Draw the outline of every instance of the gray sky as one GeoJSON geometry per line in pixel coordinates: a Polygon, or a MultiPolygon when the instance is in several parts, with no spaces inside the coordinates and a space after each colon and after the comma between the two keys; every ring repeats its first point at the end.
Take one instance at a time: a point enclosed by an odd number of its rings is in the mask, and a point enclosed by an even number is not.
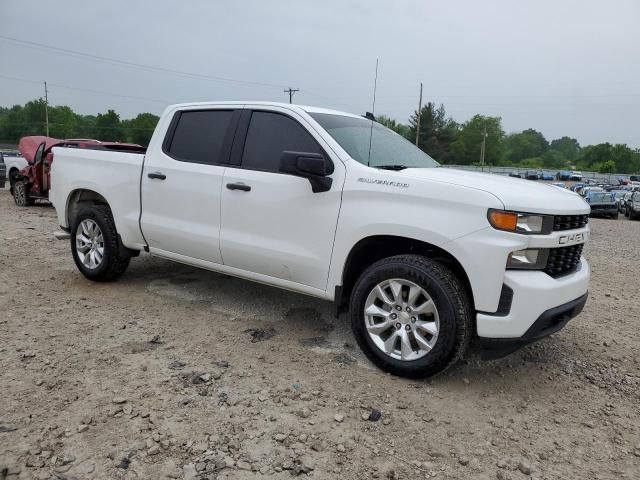
{"type": "Polygon", "coordinates": [[[424,82],[424,99],[442,103],[455,119],[462,122],[476,113],[501,116],[507,133],[532,127],[543,132],[549,140],[565,135],[576,137],[583,145],[607,141],[640,147],[640,0],[413,0],[286,0],[94,1],[0,0],[1,35],[122,61],[230,79],[226,81],[180,76],[84,58],[0,39],[0,105],[8,106],[42,96],[41,80],[49,81],[51,104],[67,104],[80,113],[97,113],[113,107],[125,119],[145,110],[159,114],[167,104],[188,101],[244,99],[286,101],[282,90],[289,85],[300,89],[295,102],[335,108],[361,114],[370,109],[376,57],[380,59],[376,110],[405,123],[417,106],[419,82],[424,82]],[[135,97],[125,98],[95,92],[135,97]]]}

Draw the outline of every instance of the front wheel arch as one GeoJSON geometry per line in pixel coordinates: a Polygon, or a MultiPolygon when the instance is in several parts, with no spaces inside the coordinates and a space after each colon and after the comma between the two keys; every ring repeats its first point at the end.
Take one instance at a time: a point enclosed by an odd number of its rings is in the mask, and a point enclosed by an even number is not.
{"type": "Polygon", "coordinates": [[[418,255],[438,261],[450,269],[463,285],[473,308],[475,303],[472,289],[468,274],[460,262],[449,252],[433,244],[412,238],[390,235],[378,235],[363,238],[354,245],[347,256],[343,267],[342,284],[336,287],[334,300],[336,316],[347,311],[352,290],[355,283],[364,270],[379,260],[398,255],[418,255]]]}

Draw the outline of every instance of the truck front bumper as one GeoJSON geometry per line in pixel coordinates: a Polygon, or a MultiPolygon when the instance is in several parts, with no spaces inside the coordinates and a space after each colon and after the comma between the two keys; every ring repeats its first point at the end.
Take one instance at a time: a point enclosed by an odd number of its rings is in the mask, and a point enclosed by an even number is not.
{"type": "Polygon", "coordinates": [[[477,330],[481,345],[486,347],[485,357],[497,358],[507,354],[526,344],[537,340],[560,330],[572,318],[579,314],[586,301],[590,271],[588,263],[582,258],[578,269],[571,274],[555,278],[541,271],[509,270],[505,273],[504,283],[513,293],[511,303],[497,313],[488,313],[478,312],[477,317],[477,330]]]}
{"type": "Polygon", "coordinates": [[[480,337],[480,342],[482,349],[482,358],[488,360],[500,358],[509,354],[526,345],[534,342],[559,331],[573,318],[581,312],[587,300],[588,295],[586,292],[584,295],[563,305],[549,309],[542,313],[527,331],[524,335],[518,338],[492,338],[480,337]]]}

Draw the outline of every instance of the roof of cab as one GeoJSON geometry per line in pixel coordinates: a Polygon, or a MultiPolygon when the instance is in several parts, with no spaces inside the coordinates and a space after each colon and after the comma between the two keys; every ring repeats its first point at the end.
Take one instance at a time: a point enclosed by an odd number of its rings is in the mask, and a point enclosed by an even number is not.
{"type": "Polygon", "coordinates": [[[331,114],[351,117],[362,118],[361,116],[347,112],[319,107],[293,104],[279,102],[257,101],[216,101],[212,102],[194,102],[171,105],[167,108],[172,109],[187,107],[227,106],[259,105],[280,107],[295,111],[303,111],[310,114],[315,113],[331,114]]]}

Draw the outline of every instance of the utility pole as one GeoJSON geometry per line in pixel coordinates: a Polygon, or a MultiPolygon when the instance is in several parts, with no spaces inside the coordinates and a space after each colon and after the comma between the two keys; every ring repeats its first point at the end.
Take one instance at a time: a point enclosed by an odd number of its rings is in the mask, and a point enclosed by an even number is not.
{"type": "Polygon", "coordinates": [[[486,125],[483,129],[482,138],[481,150],[480,161],[481,167],[481,171],[484,171],[485,154],[486,140],[486,139],[488,135],[486,129],[486,125]]]}
{"type": "Polygon", "coordinates": [[[292,100],[293,96],[296,92],[299,92],[299,89],[294,89],[290,87],[288,89],[284,90],[284,93],[288,93],[289,95],[289,103],[292,104],[292,100]]]}
{"type": "Polygon", "coordinates": [[[421,120],[421,107],[422,103],[423,85],[421,81],[420,86],[420,88],[419,103],[417,121],[416,132],[416,139],[415,143],[417,147],[419,143],[420,126],[421,120]]]}
{"type": "Polygon", "coordinates": [[[47,138],[49,135],[49,129],[48,108],[48,96],[47,83],[45,80],[44,84],[45,94],[45,116],[46,134],[47,138]]]}

